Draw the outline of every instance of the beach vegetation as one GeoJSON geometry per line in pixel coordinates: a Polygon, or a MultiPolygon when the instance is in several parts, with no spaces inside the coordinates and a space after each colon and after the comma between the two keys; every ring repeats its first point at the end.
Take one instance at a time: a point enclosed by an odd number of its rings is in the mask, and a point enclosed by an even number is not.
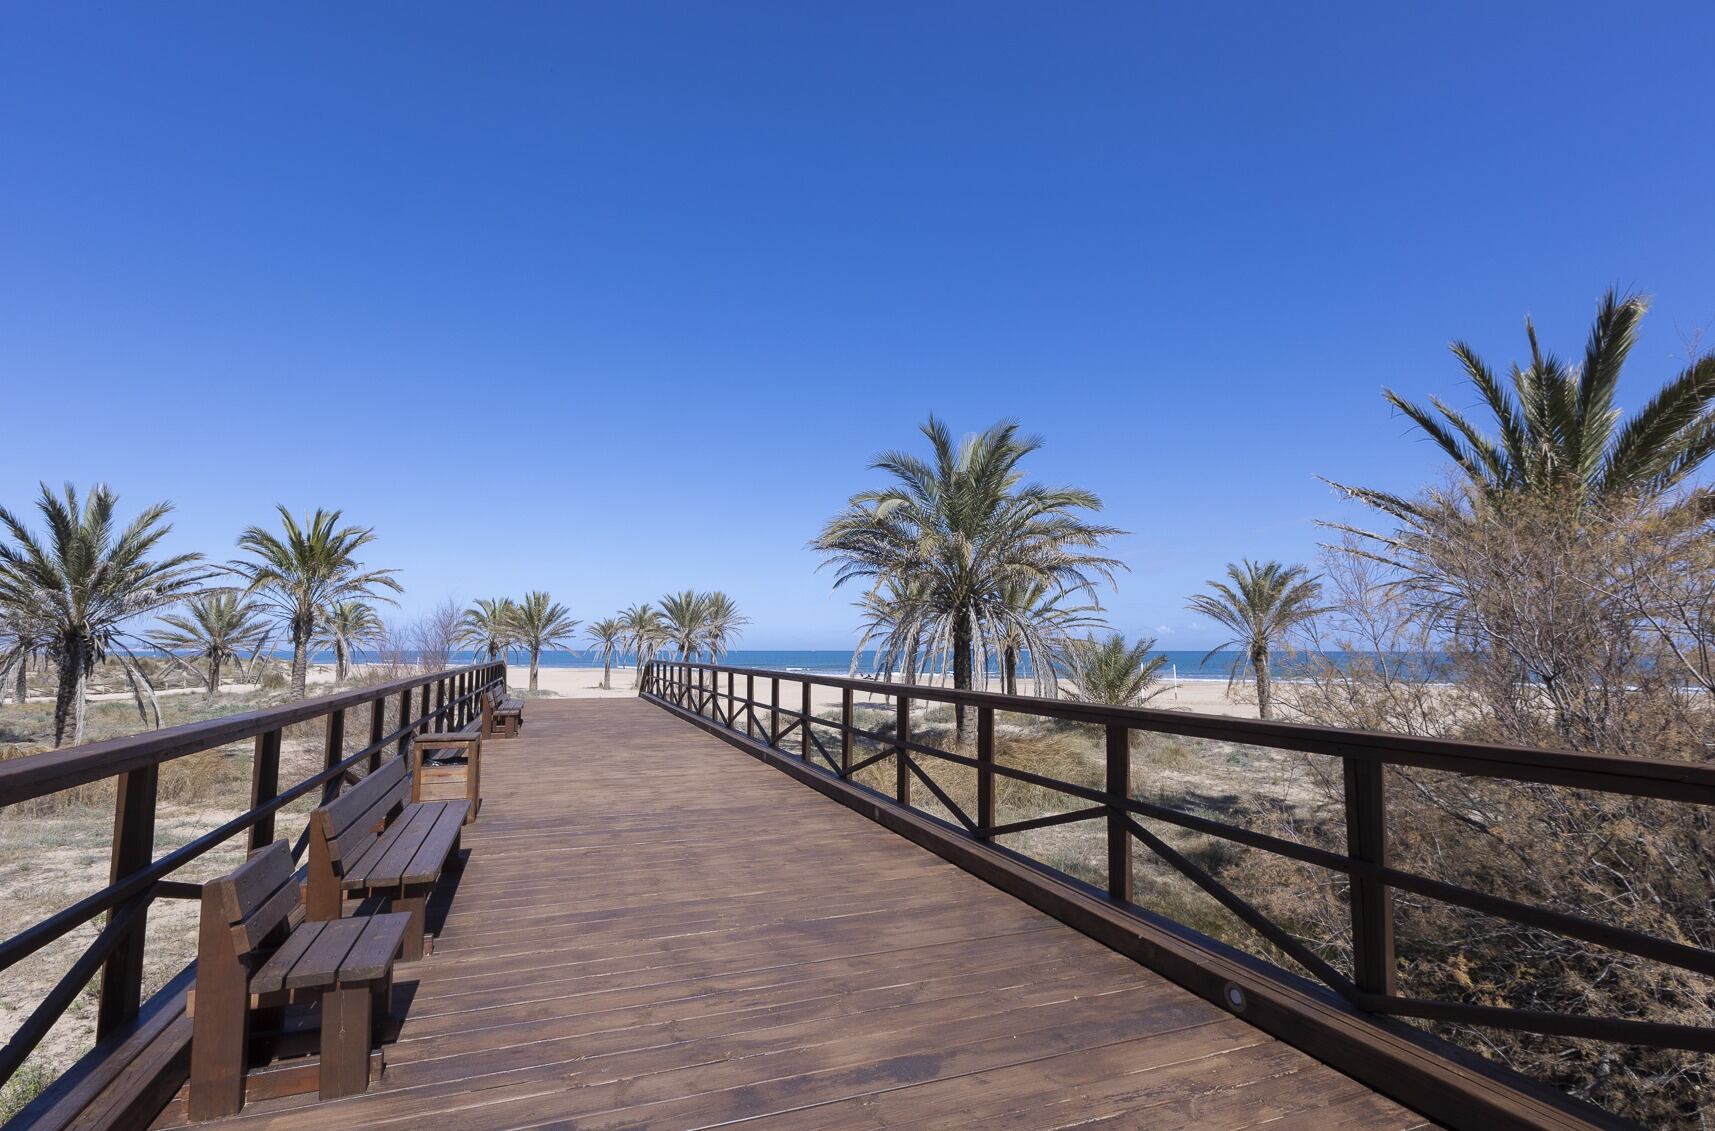
{"type": "Polygon", "coordinates": [[[1074,682],[1074,697],[1082,701],[1120,706],[1141,706],[1163,690],[1159,680],[1159,673],[1167,658],[1155,652],[1156,638],[1150,637],[1128,643],[1123,634],[1115,632],[1099,637],[1069,637],[1060,645],[1059,658],[1074,682]]]}
{"type": "Polygon", "coordinates": [[[544,591],[531,591],[518,602],[513,620],[516,645],[529,653],[528,689],[532,692],[539,691],[539,664],[542,650],[562,647],[571,641],[580,621],[572,618],[566,606],[552,600],[550,594],[544,591]]]}
{"type": "Polygon", "coordinates": [[[1227,566],[1227,581],[1209,580],[1208,592],[1191,596],[1188,608],[1216,622],[1231,636],[1206,654],[1204,662],[1230,648],[1236,650],[1228,683],[1237,682],[1248,670],[1254,678],[1260,718],[1273,718],[1272,683],[1270,665],[1271,654],[1294,628],[1319,614],[1320,584],[1304,565],[1285,565],[1276,561],[1258,563],[1247,559],[1227,566]]]}
{"type": "Polygon", "coordinates": [[[229,662],[241,667],[247,658],[254,664],[270,638],[270,629],[259,606],[229,589],[218,589],[190,598],[183,614],[164,614],[159,619],[159,625],[149,638],[152,645],[180,663],[186,655],[203,662],[207,701],[212,702],[218,694],[224,666],[229,662]]]}
{"type": "MultiPolygon", "coordinates": [[[[1627,420],[1615,403],[1622,371],[1649,303],[1645,297],[1608,291],[1599,303],[1581,363],[1570,363],[1541,348],[1533,322],[1525,321],[1530,363],[1510,367],[1510,390],[1468,344],[1456,340],[1450,348],[1491,419],[1492,433],[1433,395],[1428,406],[1409,401],[1391,389],[1384,392],[1385,399],[1438,446],[1477,495],[1490,504],[1502,496],[1526,494],[1581,505],[1619,498],[1651,499],[1680,488],[1715,450],[1715,355],[1697,356],[1627,420]]],[[[1416,500],[1388,492],[1335,484],[1338,489],[1411,526],[1425,519],[1416,500]]],[[[1701,485],[1684,492],[1679,502],[1701,516],[1715,515],[1715,494],[1701,485]]]]}
{"type": "Polygon", "coordinates": [[[518,606],[511,598],[477,599],[463,614],[459,641],[490,661],[499,660],[510,651],[515,641],[518,606]]]}
{"type": "Polygon", "coordinates": [[[618,617],[609,617],[596,620],[589,625],[586,632],[595,652],[599,655],[603,669],[601,684],[602,690],[611,690],[611,668],[615,653],[622,648],[626,635],[626,623],[618,617]]]}
{"type": "Polygon", "coordinates": [[[81,495],[69,483],[59,495],[43,484],[36,504],[47,530],[39,536],[11,511],[0,506],[0,527],[8,537],[0,543],[0,606],[8,610],[14,666],[24,663],[31,652],[42,650],[55,670],[54,746],[62,745],[69,728],[74,744],[83,740],[87,684],[98,663],[110,659],[122,669],[141,718],[159,723],[160,713],[153,686],[135,654],[149,643],[129,628],[137,619],[166,609],[197,593],[214,573],[197,552],[154,556],[171,530],[169,502],[150,504],[122,527],[116,519],[118,495],[102,484],[81,495]]]}
{"type": "Polygon", "coordinates": [[[325,610],[317,625],[315,643],[328,648],[335,654],[335,684],[343,684],[348,677],[354,654],[364,646],[378,647],[384,638],[385,630],[376,608],[366,602],[354,600],[336,602],[325,610]]]}
{"type": "Polygon", "coordinates": [[[246,582],[245,596],[254,597],[265,611],[283,626],[292,647],[289,689],[297,699],[306,694],[309,650],[321,622],[332,608],[346,601],[392,601],[387,594],[403,592],[393,569],[369,568],[359,561],[358,552],[376,539],[373,528],[341,524],[343,512],[318,508],[301,522],[282,504],[277,507],[281,526],[279,533],[253,524],[240,535],[237,546],[251,556],[231,562],[229,567],[246,582]]]}
{"type": "MultiPolygon", "coordinates": [[[[888,477],[886,485],[854,493],[811,544],[834,569],[835,588],[855,581],[869,587],[864,606],[873,623],[878,613],[887,618],[879,635],[890,654],[910,657],[915,671],[948,673],[955,689],[971,690],[975,674],[999,659],[1014,631],[1049,655],[1051,648],[1008,598],[1037,585],[1058,593],[1079,592],[1094,606],[1098,583],[1110,583],[1124,564],[1104,553],[1105,544],[1123,531],[1090,519],[1103,505],[1095,493],[1078,487],[1050,487],[1024,481],[1022,463],[1043,445],[1041,438],[1023,434],[1015,421],[1001,421],[980,434],[957,440],[943,421],[932,416],[920,429],[930,448],[928,459],[902,450],[883,452],[870,465],[888,477]]],[[[964,732],[963,705],[955,711],[959,732],[964,732]]]]}
{"type": "Polygon", "coordinates": [[[648,603],[638,605],[630,605],[617,616],[624,629],[626,647],[636,659],[636,666],[633,673],[633,687],[639,687],[643,667],[668,637],[668,630],[661,612],[648,603]]]}

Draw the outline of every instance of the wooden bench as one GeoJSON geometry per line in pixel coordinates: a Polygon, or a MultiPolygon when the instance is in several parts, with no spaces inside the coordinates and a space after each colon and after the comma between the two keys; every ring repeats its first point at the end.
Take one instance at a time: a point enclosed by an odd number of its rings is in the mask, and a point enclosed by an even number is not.
{"type": "Polygon", "coordinates": [[[299,889],[287,843],[278,840],[231,873],[203,886],[192,1017],[189,1118],[200,1121],[237,1113],[245,1104],[250,1067],[252,1013],[277,1020],[284,1005],[315,1000],[320,1010],[319,1061],[287,1066],[286,1074],[275,1073],[265,1094],[271,1097],[316,1089],[324,1100],[363,1092],[380,1068],[379,1056],[372,1056],[373,1021],[386,1015],[391,997],[393,963],[404,946],[411,923],[407,914],[387,914],[289,926],[288,918],[299,904],[299,889]]]}
{"type": "Polygon", "coordinates": [[[484,697],[484,712],[489,718],[485,722],[488,732],[504,738],[515,737],[521,728],[523,704],[521,700],[504,698],[497,683],[490,687],[484,697]]]}
{"type": "Polygon", "coordinates": [[[407,803],[412,787],[407,758],[395,757],[311,813],[305,915],[314,922],[341,918],[347,893],[362,899],[379,898],[411,917],[404,945],[404,959],[418,960],[426,953],[424,930],[426,902],[446,865],[460,850],[460,831],[471,806],[466,800],[407,803]]]}
{"type": "Polygon", "coordinates": [[[489,733],[487,702],[484,696],[482,717],[472,720],[458,731],[415,736],[410,747],[412,788],[411,801],[422,802],[464,799],[470,803],[464,823],[474,821],[481,805],[480,784],[482,738],[489,733]]]}

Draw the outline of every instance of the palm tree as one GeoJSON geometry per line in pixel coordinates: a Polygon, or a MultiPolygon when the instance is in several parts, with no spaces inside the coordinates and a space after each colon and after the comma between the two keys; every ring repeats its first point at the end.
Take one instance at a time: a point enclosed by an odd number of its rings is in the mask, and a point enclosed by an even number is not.
{"type": "Polygon", "coordinates": [[[1272,719],[1271,684],[1269,662],[1271,649],[1290,629],[1319,615],[1320,583],[1303,565],[1285,566],[1275,560],[1259,564],[1246,559],[1240,564],[1228,564],[1227,573],[1231,585],[1213,579],[1207,583],[1212,592],[1191,596],[1188,609],[1213,619],[1235,635],[1209,651],[1204,660],[1234,645],[1240,648],[1229,679],[1238,680],[1247,666],[1255,673],[1260,718],[1272,719]]]}
{"type": "Polygon", "coordinates": [[[749,623],[749,619],[742,616],[735,601],[725,593],[717,590],[704,595],[704,614],[701,634],[702,642],[707,648],[711,663],[719,663],[721,657],[729,648],[731,641],[739,635],[740,629],[749,623]]]}
{"type": "Polygon", "coordinates": [[[681,660],[688,659],[700,649],[708,616],[709,595],[688,589],[677,594],[668,594],[660,599],[661,613],[667,631],[668,639],[678,649],[681,660]]]}
{"type": "Polygon", "coordinates": [[[343,512],[318,509],[300,525],[283,504],[279,506],[284,535],[277,535],[255,525],[246,529],[237,541],[240,548],[253,554],[256,560],[236,560],[230,567],[248,582],[247,596],[259,596],[262,607],[286,626],[293,648],[289,693],[300,698],[306,693],[309,648],[324,610],[349,600],[391,600],[376,591],[403,592],[391,569],[366,569],[357,561],[356,552],[376,538],[372,528],[339,525],[343,512]]]}
{"type": "Polygon", "coordinates": [[[628,648],[636,659],[633,681],[634,688],[639,686],[643,667],[667,632],[660,614],[649,602],[641,605],[632,605],[621,612],[619,618],[624,628],[628,648]]]}
{"type": "MultiPolygon", "coordinates": [[[[1000,628],[1013,622],[1004,594],[1012,587],[1039,584],[1058,592],[1083,591],[1094,601],[1096,580],[1111,581],[1122,564],[1097,552],[1121,530],[1088,522],[1080,513],[1100,510],[1101,500],[1088,490],[1021,484],[1020,462],[1043,445],[1039,438],[1020,436],[1016,422],[1003,421],[957,444],[943,422],[932,416],[922,429],[933,450],[930,462],[900,451],[883,453],[871,466],[892,476],[891,485],[854,494],[812,544],[837,566],[835,587],[860,577],[875,586],[905,586],[913,595],[911,614],[927,644],[921,663],[950,655],[954,688],[971,689],[974,671],[999,651],[1000,628]]],[[[955,713],[961,733],[965,713],[961,704],[955,713]]]]}
{"type": "MultiPolygon", "coordinates": [[[[1628,421],[1614,404],[1620,376],[1648,302],[1638,295],[1619,296],[1611,289],[1601,300],[1581,364],[1571,365],[1541,350],[1532,322],[1525,320],[1531,360],[1527,368],[1511,366],[1511,393],[1466,343],[1454,342],[1451,348],[1499,432],[1495,437],[1434,396],[1426,408],[1385,389],[1385,398],[1438,445],[1484,499],[1524,493],[1590,502],[1618,496],[1656,497],[1683,483],[1715,450],[1715,356],[1701,356],[1685,368],[1628,421]]],[[[1419,505],[1389,492],[1331,484],[1347,494],[1409,523],[1421,517],[1419,505]]],[[[1706,514],[1715,508],[1715,499],[1705,487],[1689,499],[1706,514]]]]}
{"type": "Polygon", "coordinates": [[[31,662],[41,654],[43,642],[47,635],[44,627],[32,620],[27,609],[0,605],[0,702],[4,702],[6,681],[11,680],[15,702],[20,706],[24,704],[27,696],[27,679],[31,662]]]}
{"type": "Polygon", "coordinates": [[[230,659],[241,664],[245,653],[255,654],[263,648],[270,633],[258,606],[230,590],[217,590],[194,597],[189,603],[187,615],[165,615],[160,618],[161,628],[151,635],[151,641],[157,648],[170,653],[188,652],[206,662],[206,701],[213,702],[219,690],[224,663],[230,659]]]}
{"type": "Polygon", "coordinates": [[[611,665],[614,654],[621,646],[626,634],[625,622],[616,617],[602,619],[592,623],[587,630],[589,638],[599,652],[603,663],[603,676],[601,686],[604,690],[611,689],[611,665]]]}
{"type": "Polygon", "coordinates": [[[1053,693],[1058,683],[1052,658],[1058,645],[1073,641],[1073,631],[1101,625],[1097,604],[1066,604],[1073,594],[1056,590],[1039,581],[1004,586],[1001,596],[1005,615],[999,619],[1002,689],[1005,694],[1018,695],[1017,672],[1022,654],[1031,656],[1035,694],[1053,693]]]}
{"type": "Polygon", "coordinates": [[[69,483],[58,497],[43,483],[37,505],[47,524],[46,538],[38,539],[12,512],[0,507],[0,523],[10,535],[11,543],[0,543],[0,606],[13,610],[13,616],[41,633],[36,641],[56,666],[57,686],[54,714],[55,747],[62,743],[69,722],[73,727],[73,743],[83,741],[86,684],[97,663],[111,655],[125,672],[144,718],[144,694],[154,701],[153,689],[136,661],[130,645],[147,643],[126,633],[123,625],[139,615],[157,612],[191,596],[214,572],[199,565],[200,554],[184,553],[153,560],[149,556],[172,528],[165,520],[172,508],[168,503],[152,504],[121,530],[115,524],[116,493],[98,484],[82,500],[69,483]]]}
{"type": "Polygon", "coordinates": [[[336,683],[343,683],[347,676],[353,652],[363,644],[379,645],[386,635],[385,627],[373,606],[360,601],[351,600],[340,602],[324,610],[318,622],[315,643],[331,648],[335,655],[336,683]]]}
{"type": "Polygon", "coordinates": [[[511,598],[492,599],[479,599],[463,614],[459,642],[470,646],[491,661],[499,659],[506,655],[514,642],[514,623],[519,607],[511,598]]]}
{"type": "Polygon", "coordinates": [[[1166,663],[1166,656],[1152,655],[1157,639],[1149,637],[1129,646],[1122,634],[1113,633],[1102,639],[1072,637],[1064,641],[1059,656],[1074,678],[1077,688],[1076,698],[1089,702],[1126,706],[1142,705],[1159,692],[1160,687],[1154,687],[1159,669],[1166,663]]]}
{"type": "Polygon", "coordinates": [[[914,683],[919,667],[919,659],[927,649],[924,611],[928,605],[928,585],[919,579],[888,576],[879,579],[854,603],[863,613],[862,631],[853,652],[851,672],[857,674],[865,651],[874,646],[874,671],[879,677],[888,678],[897,670],[905,683],[914,683]]]}
{"type": "Polygon", "coordinates": [[[570,617],[569,612],[563,605],[552,601],[547,592],[531,591],[518,605],[514,620],[515,642],[530,652],[529,691],[538,691],[539,656],[543,650],[553,648],[569,641],[580,622],[570,617]]]}

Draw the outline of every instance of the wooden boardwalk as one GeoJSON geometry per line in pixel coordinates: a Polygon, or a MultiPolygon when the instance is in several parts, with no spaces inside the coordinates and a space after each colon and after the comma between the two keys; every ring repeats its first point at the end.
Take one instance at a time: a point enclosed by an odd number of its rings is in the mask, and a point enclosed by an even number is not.
{"type": "Polygon", "coordinates": [[[407,1014],[384,1079],[363,1096],[322,1104],[307,1096],[256,1103],[220,1125],[250,1128],[693,1128],[735,1123],[774,1129],[1013,1127],[1414,1128],[1425,1120],[662,710],[636,699],[532,701],[521,737],[485,745],[481,818],[465,833],[471,859],[449,901],[434,955],[399,967],[398,997],[407,1014]]]}

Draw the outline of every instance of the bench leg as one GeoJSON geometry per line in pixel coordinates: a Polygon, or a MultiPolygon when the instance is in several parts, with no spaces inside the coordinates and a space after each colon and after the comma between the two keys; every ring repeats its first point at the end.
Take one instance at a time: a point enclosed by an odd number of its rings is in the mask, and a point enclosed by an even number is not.
{"type": "Polygon", "coordinates": [[[416,961],[422,959],[432,948],[432,944],[425,939],[426,901],[431,888],[427,885],[411,885],[404,888],[401,895],[392,900],[392,910],[408,913],[411,917],[407,927],[403,944],[402,961],[416,961]]]}
{"type": "Polygon", "coordinates": [[[384,1028],[390,1018],[393,994],[393,979],[391,969],[385,976],[371,984],[372,1026],[375,1032],[385,1039],[384,1028]]]}
{"type": "Polygon", "coordinates": [[[374,995],[369,984],[327,990],[321,997],[321,1018],[319,1096],[324,1100],[359,1094],[367,1090],[369,1079],[369,1061],[374,995]]]}

